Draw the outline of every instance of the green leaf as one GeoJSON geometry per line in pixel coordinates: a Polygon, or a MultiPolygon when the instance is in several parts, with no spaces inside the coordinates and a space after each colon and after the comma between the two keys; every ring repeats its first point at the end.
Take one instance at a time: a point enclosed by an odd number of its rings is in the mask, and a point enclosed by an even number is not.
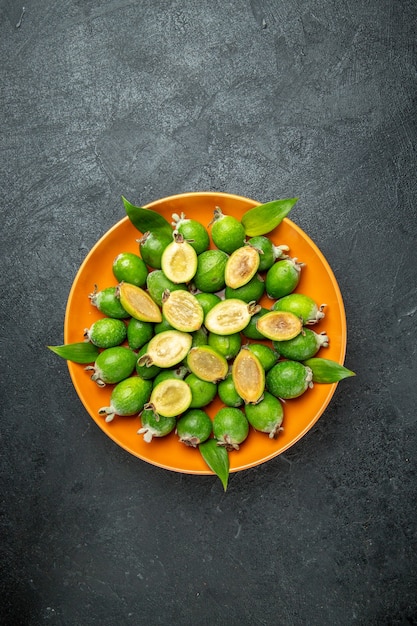
{"type": "Polygon", "coordinates": [[[356,375],[355,373],[336,362],[328,359],[315,357],[302,362],[312,370],[313,374],[313,382],[318,383],[331,383],[338,382],[342,379],[356,375]]]}
{"type": "Polygon", "coordinates": [[[298,200],[298,198],[291,198],[272,201],[250,209],[243,214],[241,221],[245,229],[245,232],[248,237],[263,235],[271,231],[278,226],[289,213],[298,200]]]}
{"type": "Polygon", "coordinates": [[[229,462],[229,457],[228,452],[225,447],[217,445],[217,440],[212,438],[199,445],[200,452],[204,460],[208,466],[220,479],[223,485],[224,491],[226,491],[227,487],[230,467],[229,462]]]}
{"type": "Polygon", "coordinates": [[[149,231],[153,233],[166,233],[172,237],[173,229],[170,223],[159,213],[153,210],[135,206],[122,196],[123,201],[127,215],[132,223],[142,234],[149,231]]]}
{"type": "Polygon", "coordinates": [[[93,363],[96,359],[99,353],[99,349],[89,342],[78,342],[76,343],[68,344],[57,346],[47,346],[50,350],[62,358],[72,362],[84,364],[93,363]]]}

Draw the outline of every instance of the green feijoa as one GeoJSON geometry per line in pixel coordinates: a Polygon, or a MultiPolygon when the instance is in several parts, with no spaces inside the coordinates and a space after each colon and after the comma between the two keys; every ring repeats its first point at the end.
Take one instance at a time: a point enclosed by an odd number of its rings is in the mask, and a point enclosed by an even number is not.
{"type": "Polygon", "coordinates": [[[143,438],[146,443],[150,443],[154,437],[158,438],[166,436],[174,430],[177,421],[175,417],[165,417],[154,412],[151,408],[143,410],[140,416],[142,427],[136,432],[139,434],[143,434],[143,438]]]}
{"type": "Polygon", "coordinates": [[[315,324],[325,317],[325,313],[323,311],[326,305],[324,304],[318,305],[311,297],[304,294],[296,293],[291,293],[277,300],[272,307],[275,310],[290,312],[301,318],[304,325],[311,325],[315,324]]]}
{"type": "Polygon", "coordinates": [[[269,310],[263,307],[262,307],[260,311],[252,316],[247,326],[241,331],[244,336],[251,339],[258,340],[265,340],[265,337],[257,330],[256,326],[258,319],[269,312],[269,310]]]}
{"type": "Polygon", "coordinates": [[[162,313],[162,321],[159,323],[154,325],[154,333],[157,334],[169,330],[175,330],[173,326],[169,323],[165,316],[162,313]]]}
{"type": "Polygon", "coordinates": [[[115,386],[111,394],[110,401],[110,406],[99,408],[99,414],[106,416],[105,421],[108,422],[112,421],[116,415],[123,416],[131,416],[138,413],[143,410],[145,404],[149,399],[152,388],[152,382],[145,380],[138,376],[133,376],[122,381],[115,386]]]}
{"type": "Polygon", "coordinates": [[[93,323],[89,329],[85,329],[84,336],[93,344],[100,348],[107,348],[120,345],[126,339],[127,331],[126,325],[122,320],[113,318],[102,318],[93,323]]]}
{"type": "Polygon", "coordinates": [[[203,252],[198,257],[197,270],[193,280],[196,289],[202,292],[213,293],[220,291],[225,287],[225,278],[224,276],[226,263],[229,257],[226,253],[220,250],[212,249],[203,252]]]}
{"type": "Polygon", "coordinates": [[[172,241],[172,233],[162,232],[156,232],[148,231],[138,240],[140,255],[144,262],[150,267],[154,269],[161,269],[161,263],[162,255],[165,249],[172,241]]]}
{"type": "Polygon", "coordinates": [[[208,336],[208,345],[212,347],[217,352],[222,355],[228,360],[231,359],[237,355],[241,347],[241,337],[240,333],[233,333],[229,335],[220,335],[209,331],[208,336]]]}
{"type": "Polygon", "coordinates": [[[142,365],[138,363],[142,357],[147,354],[149,342],[147,342],[140,350],[137,356],[137,360],[135,365],[136,367],[136,373],[140,376],[146,380],[153,379],[159,373],[161,369],[159,366],[152,364],[149,365],[145,364],[142,365]]]}
{"type": "Polygon", "coordinates": [[[154,387],[161,382],[168,379],[175,378],[180,379],[184,379],[189,372],[189,370],[184,366],[180,365],[175,368],[171,369],[163,369],[157,374],[153,380],[153,385],[154,387]]]}
{"type": "Polygon", "coordinates": [[[247,419],[254,429],[268,434],[271,439],[277,436],[278,432],[282,430],[281,425],[283,421],[284,413],[282,405],[278,398],[266,391],[261,401],[256,404],[248,404],[245,409],[247,419]]]}
{"type": "Polygon", "coordinates": [[[267,236],[262,235],[249,238],[248,243],[257,249],[260,254],[260,262],[258,270],[261,271],[266,271],[272,266],[277,259],[286,258],[285,252],[289,250],[288,246],[284,245],[276,246],[267,236]]]}
{"type": "Polygon", "coordinates": [[[192,397],[190,408],[200,408],[207,405],[215,398],[217,391],[217,387],[216,383],[202,380],[193,373],[189,373],[185,378],[185,381],[191,389],[192,397]]]}
{"type": "Polygon", "coordinates": [[[272,367],[277,363],[279,358],[279,354],[272,348],[268,345],[259,343],[251,343],[247,345],[248,349],[256,355],[261,363],[266,373],[272,367]]]}
{"type": "Polygon", "coordinates": [[[217,440],[219,445],[226,447],[229,450],[238,450],[241,443],[243,443],[249,434],[249,423],[244,413],[240,409],[233,407],[223,407],[218,411],[213,420],[213,430],[214,436],[217,440]]]}
{"type": "Polygon", "coordinates": [[[209,248],[210,241],[208,232],[202,224],[196,220],[186,218],[185,214],[181,213],[180,215],[176,214],[172,214],[173,221],[173,225],[176,231],[178,231],[190,244],[195,250],[197,254],[200,254],[209,248]]]}
{"type": "Polygon", "coordinates": [[[143,259],[134,253],[126,252],[122,252],[114,259],[112,268],[114,275],[119,282],[124,281],[142,288],[145,284],[148,273],[148,269],[143,259]]]}
{"type": "Polygon", "coordinates": [[[218,383],[218,389],[217,389],[220,400],[227,406],[232,407],[237,407],[242,406],[244,401],[238,393],[235,386],[231,372],[226,377],[226,378],[218,383]]]}
{"type": "Polygon", "coordinates": [[[217,248],[229,254],[243,245],[245,238],[245,229],[238,219],[230,215],[225,215],[219,207],[215,208],[211,229],[212,239],[217,248]]]}
{"type": "Polygon", "coordinates": [[[177,421],[176,432],[181,442],[190,447],[196,447],[201,443],[207,440],[210,436],[212,432],[212,421],[206,412],[198,408],[194,408],[189,410],[177,421]]]}
{"type": "Polygon", "coordinates": [[[146,322],[132,318],[131,319],[128,324],[127,329],[127,338],[130,349],[137,350],[140,348],[151,339],[154,333],[154,325],[150,322],[146,322]]]}
{"type": "Polygon", "coordinates": [[[287,295],[294,291],[297,286],[300,279],[300,274],[302,265],[295,260],[289,258],[275,262],[273,266],[268,270],[265,279],[265,287],[267,295],[271,298],[277,299],[287,295]]]}
{"type": "Polygon", "coordinates": [[[131,317],[129,313],[123,307],[117,295],[117,287],[108,287],[99,291],[98,290],[96,285],[94,292],[89,295],[90,300],[92,305],[97,307],[99,311],[108,317],[119,319],[126,319],[131,317]]]}
{"type": "Polygon", "coordinates": [[[207,345],[208,341],[208,336],[207,331],[203,326],[198,329],[198,330],[191,333],[192,337],[192,347],[207,345]]]}
{"type": "Polygon", "coordinates": [[[203,308],[204,318],[210,310],[217,304],[221,301],[221,297],[214,293],[205,293],[201,292],[194,295],[202,307],[203,308]]]}
{"type": "Polygon", "coordinates": [[[148,274],[146,283],[149,294],[158,306],[162,306],[164,292],[167,290],[170,292],[181,289],[182,290],[187,290],[186,285],[182,284],[176,284],[174,283],[166,277],[162,270],[154,270],[148,274]]]}
{"type": "Polygon", "coordinates": [[[282,357],[292,360],[299,361],[303,361],[311,358],[317,354],[321,347],[328,347],[329,341],[327,335],[323,332],[319,334],[307,328],[303,328],[302,332],[292,339],[281,341],[273,341],[273,345],[282,357]]]}
{"type": "Polygon", "coordinates": [[[88,366],[84,369],[93,371],[91,378],[94,381],[101,387],[110,384],[118,383],[131,375],[135,368],[137,357],[136,353],[127,347],[119,346],[105,349],[101,352],[92,366],[88,366]]]}
{"type": "Polygon", "coordinates": [[[255,274],[246,284],[240,287],[232,288],[226,285],[225,292],[225,298],[237,298],[249,303],[253,301],[257,301],[261,298],[264,293],[265,289],[265,283],[263,278],[259,274],[255,274]]]}
{"type": "Polygon", "coordinates": [[[308,367],[299,362],[290,360],[284,360],[277,363],[266,373],[266,389],[273,395],[284,400],[298,397],[302,395],[308,388],[313,386],[312,379],[312,370],[308,367]]]}

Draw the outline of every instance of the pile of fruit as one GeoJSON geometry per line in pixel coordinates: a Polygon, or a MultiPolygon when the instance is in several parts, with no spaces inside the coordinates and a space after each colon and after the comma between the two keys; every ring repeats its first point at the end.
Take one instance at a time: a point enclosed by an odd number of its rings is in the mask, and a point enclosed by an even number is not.
{"type": "Polygon", "coordinates": [[[317,303],[307,294],[295,293],[304,264],[287,255],[287,245],[276,246],[267,236],[289,213],[298,199],[276,200],[245,211],[240,220],[215,207],[212,222],[207,226],[182,214],[172,214],[172,224],[157,212],[133,205],[123,198],[128,217],[141,234],[138,254],[122,251],[114,260],[112,268],[117,284],[89,294],[91,302],[104,315],[85,330],[85,341],[49,348],[64,359],[86,364],[92,380],[99,386],[113,385],[109,406],[100,407],[99,413],[108,423],[118,416],[140,416],[139,432],[147,443],[175,431],[181,444],[198,448],[209,468],[218,475],[226,490],[229,468],[229,452],[239,449],[249,435],[250,426],[272,438],[278,436],[284,420],[283,402],[300,396],[316,383],[333,383],[354,374],[336,362],[316,356],[320,349],[328,346],[329,339],[325,333],[315,332],[312,327],[325,316],[325,305],[317,303]],[[206,409],[217,395],[223,405],[212,420],[206,409]],[[266,293],[272,303],[267,309],[259,303],[266,293]]]}

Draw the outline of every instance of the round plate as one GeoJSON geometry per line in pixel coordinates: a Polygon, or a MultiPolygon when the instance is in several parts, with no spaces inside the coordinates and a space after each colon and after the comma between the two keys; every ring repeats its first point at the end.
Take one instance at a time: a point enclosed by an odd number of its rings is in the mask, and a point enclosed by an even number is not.
{"type": "MultiPolygon", "coordinates": [[[[113,385],[100,388],[92,381],[84,365],[68,362],[69,372],[78,395],[87,411],[96,423],[111,439],[128,452],[151,464],[174,471],[193,474],[213,474],[206,465],[197,449],[190,448],[179,442],[175,433],[148,443],[137,432],[141,422],[138,417],[117,417],[109,424],[98,413],[99,407],[108,406],[113,385]]],[[[326,303],[325,316],[314,329],[319,332],[326,331],[330,339],[330,347],[321,349],[319,355],[343,364],[346,346],[346,321],[343,301],[337,282],[329,265],[317,246],[296,224],[287,218],[268,235],[275,244],[287,244],[290,249],[289,254],[304,263],[299,284],[296,291],[310,296],[319,304],[326,303]]],[[[103,315],[90,303],[88,296],[96,285],[101,289],[118,284],[112,272],[112,262],[120,252],[138,252],[139,232],[126,216],[107,232],[93,247],[82,264],[75,278],[70,292],[66,310],[64,336],[65,343],[83,341],[84,330],[103,315]]],[[[230,471],[235,472],[249,468],[269,460],[285,451],[308,432],[324,412],[336,389],[337,384],[316,384],[300,397],[286,402],[284,408],[285,415],[283,425],[284,429],[276,439],[271,439],[265,434],[252,430],[239,451],[230,452],[230,471]]],[[[197,192],[177,195],[161,199],[146,206],[158,211],[170,222],[172,213],[183,213],[207,225],[211,221],[215,207],[220,206],[224,213],[240,218],[244,211],[261,203],[235,195],[213,192],[197,192]]],[[[222,405],[217,398],[207,410],[212,417],[222,405]]],[[[272,301],[265,297],[260,303],[270,309],[272,301]]]]}

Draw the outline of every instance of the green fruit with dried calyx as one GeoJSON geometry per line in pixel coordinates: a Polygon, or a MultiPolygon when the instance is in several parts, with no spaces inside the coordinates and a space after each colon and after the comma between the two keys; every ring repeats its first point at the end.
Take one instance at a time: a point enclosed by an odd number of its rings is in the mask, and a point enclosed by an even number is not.
{"type": "Polygon", "coordinates": [[[274,347],[283,358],[299,361],[304,361],[315,356],[317,354],[321,347],[328,347],[329,343],[329,339],[325,332],[319,334],[307,328],[303,328],[301,332],[297,336],[292,339],[284,341],[274,341],[273,343],[274,347]]]}
{"type": "Polygon", "coordinates": [[[143,434],[143,438],[146,443],[150,443],[154,437],[157,438],[163,437],[169,435],[175,428],[177,422],[176,417],[166,417],[158,415],[151,409],[144,409],[140,416],[142,426],[140,427],[136,434],[143,434]]]}
{"type": "Polygon", "coordinates": [[[102,387],[108,384],[112,384],[117,383],[130,376],[135,368],[137,357],[136,353],[129,348],[121,346],[104,349],[98,356],[94,364],[85,368],[86,371],[92,370],[93,372],[91,379],[96,382],[98,386],[102,387]]]}
{"type": "Polygon", "coordinates": [[[212,432],[212,421],[206,412],[201,409],[195,408],[197,409],[189,409],[178,421],[176,427],[176,432],[179,438],[179,441],[190,447],[196,447],[201,443],[207,440],[210,436],[212,432]]]}
{"type": "Polygon", "coordinates": [[[220,250],[212,249],[202,252],[198,257],[197,270],[193,278],[193,282],[196,289],[202,292],[213,293],[220,291],[225,287],[225,281],[224,274],[227,261],[229,257],[226,253],[220,250]]]}
{"type": "Polygon", "coordinates": [[[265,289],[265,285],[264,280],[259,274],[255,274],[246,284],[240,287],[234,289],[226,285],[225,292],[225,298],[235,298],[240,299],[248,303],[252,301],[259,301],[264,293],[265,289]]]}
{"type": "Polygon", "coordinates": [[[188,288],[183,284],[177,284],[168,279],[160,268],[149,273],[147,279],[146,286],[149,294],[158,306],[162,307],[162,300],[164,292],[168,290],[171,292],[178,290],[185,290],[188,288]]]}
{"type": "Polygon", "coordinates": [[[114,318],[102,318],[92,324],[89,329],[85,329],[84,335],[88,341],[100,348],[108,348],[120,345],[126,339],[127,333],[127,329],[125,324],[122,320],[114,318]]]}
{"type": "Polygon", "coordinates": [[[246,404],[259,402],[263,396],[265,385],[265,371],[259,359],[254,352],[250,351],[247,346],[243,346],[233,363],[231,370],[234,384],[237,392],[246,404]]]}
{"type": "Polygon", "coordinates": [[[241,347],[242,342],[240,333],[235,333],[227,335],[221,335],[214,333],[210,332],[208,335],[208,345],[212,347],[217,352],[222,355],[228,360],[234,358],[238,353],[241,347]]]}
{"type": "Polygon", "coordinates": [[[254,277],[258,270],[260,261],[260,256],[256,248],[249,245],[244,245],[233,252],[228,259],[225,268],[225,285],[233,289],[236,289],[245,285],[254,277]]]}
{"type": "Polygon", "coordinates": [[[246,417],[248,421],[253,427],[254,429],[269,435],[269,438],[275,438],[282,429],[282,424],[284,416],[284,411],[281,403],[278,398],[267,392],[265,392],[263,398],[259,403],[247,405],[245,409],[246,417]]]}
{"type": "Polygon", "coordinates": [[[283,260],[277,261],[267,272],[265,279],[265,287],[267,295],[271,298],[277,299],[287,295],[293,292],[299,283],[302,264],[297,262],[297,260],[288,258],[283,260]]]}
{"type": "Polygon", "coordinates": [[[176,284],[187,283],[191,281],[197,269],[197,254],[194,248],[184,238],[180,233],[174,231],[174,239],[164,250],[161,259],[161,268],[167,278],[176,284]]]}
{"type": "Polygon", "coordinates": [[[184,380],[175,378],[169,378],[161,382],[153,387],[149,400],[145,405],[145,409],[152,409],[155,414],[164,417],[173,417],[178,416],[187,410],[190,406],[192,398],[191,390],[189,386],[184,380]]]}
{"type": "Polygon", "coordinates": [[[228,363],[225,358],[208,345],[192,347],[187,356],[187,365],[193,374],[205,381],[211,382],[215,383],[225,378],[228,372],[228,363]]]}
{"type": "Polygon", "coordinates": [[[202,307],[194,295],[187,291],[180,290],[171,292],[165,289],[162,300],[162,312],[164,317],[172,327],[180,331],[187,332],[193,332],[198,330],[202,325],[204,317],[204,312],[202,307]]]}
{"type": "Polygon", "coordinates": [[[149,341],[139,350],[136,366],[136,371],[137,375],[144,379],[148,380],[153,379],[160,373],[161,369],[159,366],[152,364],[146,364],[149,362],[146,360],[144,365],[141,360],[146,354],[147,356],[149,341]]]}
{"type": "Polygon", "coordinates": [[[146,322],[133,318],[132,317],[127,326],[127,338],[130,349],[137,350],[143,346],[151,339],[154,334],[154,324],[150,322],[146,322]]]}
{"type": "Polygon", "coordinates": [[[99,291],[96,284],[94,291],[89,296],[92,305],[96,307],[102,313],[108,317],[119,319],[126,319],[131,316],[122,305],[118,297],[117,287],[108,287],[99,291]]]}
{"type": "Polygon", "coordinates": [[[286,361],[280,361],[270,369],[266,376],[266,389],[273,395],[282,399],[292,399],[301,396],[308,388],[313,386],[313,374],[311,368],[296,361],[284,360],[286,361]]]}
{"type": "Polygon", "coordinates": [[[214,211],[214,216],[211,225],[211,230],[212,240],[218,249],[230,254],[243,245],[245,238],[245,230],[241,222],[236,218],[230,215],[224,215],[220,207],[216,207],[214,211]]]}
{"type": "Polygon", "coordinates": [[[195,250],[198,255],[205,251],[209,248],[210,242],[209,234],[204,226],[199,222],[193,219],[186,218],[184,213],[179,214],[174,213],[172,216],[174,229],[180,233],[190,244],[195,250]]]}
{"type": "Polygon", "coordinates": [[[158,306],[144,289],[128,283],[123,282],[117,286],[117,294],[124,309],[133,317],[141,321],[158,323],[162,321],[162,314],[158,306]]]}
{"type": "Polygon", "coordinates": [[[277,246],[267,237],[263,235],[252,237],[246,242],[250,245],[254,247],[258,250],[260,257],[260,261],[258,271],[266,271],[272,266],[277,259],[283,259],[288,257],[285,253],[290,249],[287,245],[281,245],[277,246]]]}
{"type": "Polygon", "coordinates": [[[292,198],[290,199],[282,199],[269,202],[250,209],[243,214],[241,221],[245,229],[245,234],[249,237],[263,235],[275,229],[289,213],[299,198],[292,198]]]}
{"type": "Polygon", "coordinates": [[[323,311],[327,304],[318,305],[311,297],[304,294],[296,293],[292,293],[277,300],[274,304],[272,308],[274,310],[291,312],[303,320],[302,321],[303,325],[313,325],[317,323],[326,316],[323,311]]]}
{"type": "Polygon", "coordinates": [[[227,299],[222,301],[213,307],[206,316],[204,323],[208,331],[220,335],[228,335],[242,331],[248,324],[252,316],[256,314],[262,308],[255,302],[247,303],[238,299],[227,299]]]}
{"type": "Polygon", "coordinates": [[[245,441],[249,433],[249,423],[244,413],[240,409],[232,407],[223,407],[218,411],[213,420],[213,432],[219,446],[223,446],[228,450],[239,450],[239,446],[245,441]]]}
{"type": "Polygon", "coordinates": [[[105,415],[105,422],[111,422],[116,415],[123,416],[131,416],[137,414],[143,410],[145,404],[148,400],[150,396],[152,388],[152,382],[143,379],[137,376],[133,376],[126,379],[117,384],[111,393],[109,406],[100,408],[98,412],[101,415],[105,415]]]}
{"type": "Polygon", "coordinates": [[[169,234],[164,232],[158,233],[159,232],[146,231],[141,238],[137,240],[141,257],[148,266],[154,269],[161,269],[162,256],[165,249],[172,241],[172,230],[169,234]]]}
{"type": "Polygon", "coordinates": [[[190,408],[200,408],[207,405],[215,398],[217,391],[217,386],[215,382],[207,381],[200,378],[195,374],[191,372],[184,379],[191,389],[192,397],[190,408]]]}
{"type": "Polygon", "coordinates": [[[124,281],[135,285],[141,287],[145,285],[148,272],[148,268],[142,258],[133,253],[127,252],[120,253],[114,260],[112,268],[114,275],[119,283],[124,281]]]}
{"type": "Polygon", "coordinates": [[[170,368],[178,364],[186,357],[190,350],[192,343],[192,335],[176,330],[169,330],[156,334],[147,345],[146,353],[141,356],[138,360],[139,367],[144,365],[148,367],[155,365],[162,368],[170,368]]]}

